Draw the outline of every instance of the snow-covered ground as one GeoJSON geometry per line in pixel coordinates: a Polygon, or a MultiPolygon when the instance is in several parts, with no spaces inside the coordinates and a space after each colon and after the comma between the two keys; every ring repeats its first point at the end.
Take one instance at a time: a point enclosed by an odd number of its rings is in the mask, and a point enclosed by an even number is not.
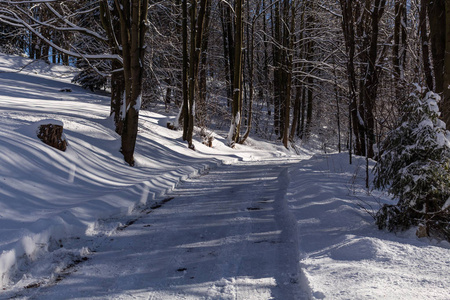
{"type": "Polygon", "coordinates": [[[290,209],[298,221],[299,244],[301,256],[301,267],[308,279],[313,297],[320,299],[450,299],[450,251],[449,243],[416,238],[414,229],[398,235],[378,230],[374,224],[374,219],[365,211],[379,208],[379,203],[391,202],[386,196],[376,191],[368,193],[364,188],[365,159],[357,159],[351,167],[348,163],[348,154],[335,154],[331,155],[317,155],[297,165],[291,175],[290,192],[287,197],[290,209]]]}
{"type": "Polygon", "coordinates": [[[118,150],[120,143],[109,118],[109,98],[86,91],[70,83],[71,70],[39,62],[30,64],[19,73],[14,71],[26,65],[30,60],[0,54],[0,220],[0,299],[199,299],[450,299],[450,243],[416,238],[413,230],[399,235],[378,231],[366,209],[376,209],[389,198],[376,191],[368,192],[363,188],[364,162],[356,157],[351,167],[345,154],[314,154],[303,149],[304,154],[299,156],[285,150],[282,146],[252,139],[247,145],[228,149],[225,137],[216,134],[212,149],[195,141],[196,151],[189,150],[181,138],[181,132],[167,130],[166,125],[171,116],[142,110],[136,154],[137,167],[131,168],[125,164],[118,150]],[[45,120],[62,121],[69,146],[65,153],[44,145],[35,135],[36,128],[45,120]],[[73,92],[60,92],[69,87],[73,92]]]}

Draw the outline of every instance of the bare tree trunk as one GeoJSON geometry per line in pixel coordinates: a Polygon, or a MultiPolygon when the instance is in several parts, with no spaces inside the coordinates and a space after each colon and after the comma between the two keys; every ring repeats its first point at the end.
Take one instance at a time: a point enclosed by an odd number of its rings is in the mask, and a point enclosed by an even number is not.
{"type": "Polygon", "coordinates": [[[132,2],[115,0],[116,8],[119,12],[121,25],[121,33],[123,60],[123,64],[125,80],[125,104],[123,108],[125,109],[125,115],[124,126],[122,136],[122,145],[121,150],[125,160],[130,166],[134,166],[134,153],[137,135],[138,127],[139,112],[141,104],[142,90],[143,64],[145,49],[144,40],[147,27],[147,23],[148,0],[132,0],[132,2]]]}
{"type": "MultiPolygon", "coordinates": [[[[341,123],[340,108],[340,95],[337,80],[337,75],[336,68],[335,66],[333,70],[334,80],[334,87],[336,103],[336,119],[338,135],[338,152],[341,153],[341,126],[340,121],[341,123]]],[[[333,58],[333,62],[335,65],[335,62],[333,58]]]]}
{"type": "Polygon", "coordinates": [[[188,63],[189,65],[188,56],[188,36],[187,13],[187,0],[182,0],[182,54],[183,58],[182,67],[182,93],[183,101],[181,110],[180,119],[183,124],[183,140],[186,141],[187,139],[188,126],[188,122],[185,121],[189,119],[189,109],[188,111],[189,103],[188,80],[188,63]]]}
{"type": "Polygon", "coordinates": [[[228,45],[228,38],[227,31],[226,16],[225,9],[229,9],[224,7],[226,5],[221,2],[219,2],[221,22],[222,28],[222,33],[223,55],[223,59],[225,63],[225,78],[227,89],[226,88],[227,94],[227,106],[230,106],[231,101],[230,100],[232,97],[232,90],[231,75],[230,62],[228,54],[229,54],[228,45]]]}
{"type": "Polygon", "coordinates": [[[234,42],[235,40],[234,53],[234,71],[233,92],[232,115],[231,126],[228,138],[230,146],[233,147],[239,141],[239,137],[241,122],[242,94],[242,56],[243,34],[242,0],[237,0],[235,8],[236,16],[235,33],[234,42]]]}
{"type": "Polygon", "coordinates": [[[298,135],[302,140],[305,136],[305,122],[306,104],[306,100],[307,88],[304,84],[302,87],[301,105],[300,118],[299,117],[300,122],[299,123],[298,135]]]}
{"type": "Polygon", "coordinates": [[[365,128],[367,157],[372,158],[374,155],[374,151],[373,147],[375,142],[375,127],[374,110],[378,89],[378,70],[376,65],[378,50],[379,23],[385,8],[386,0],[375,0],[374,7],[371,16],[371,29],[370,46],[368,56],[368,64],[365,84],[364,87],[364,91],[368,94],[364,97],[365,103],[364,101],[365,128]]]}
{"type": "Polygon", "coordinates": [[[402,89],[402,85],[400,81],[401,80],[402,64],[403,62],[401,56],[400,41],[402,37],[402,27],[403,15],[404,5],[407,4],[403,1],[396,1],[395,4],[394,35],[393,56],[393,75],[394,81],[393,81],[395,88],[395,95],[397,100],[401,100],[402,89]]]}
{"type": "MultiPolygon", "coordinates": [[[[125,81],[124,74],[122,70],[123,65],[119,62],[115,60],[111,62],[112,69],[111,80],[111,97],[110,114],[114,117],[115,131],[120,135],[122,135],[123,131],[125,115],[121,111],[124,104],[125,81]]],[[[105,0],[100,1],[100,16],[103,28],[106,30],[108,38],[108,43],[112,53],[122,55],[121,50],[117,48],[115,37],[120,37],[121,34],[120,29],[120,18],[119,13],[115,6],[110,7],[105,0]]]]}
{"type": "MultiPolygon", "coordinates": [[[[315,16],[310,12],[308,12],[306,18],[306,25],[305,25],[307,32],[311,32],[306,34],[307,39],[306,46],[306,51],[305,56],[307,61],[305,67],[307,75],[308,76],[306,80],[307,84],[306,99],[306,114],[305,125],[303,134],[303,138],[308,139],[310,135],[312,127],[313,115],[313,111],[314,83],[314,79],[311,73],[313,69],[312,62],[314,59],[315,52],[314,54],[315,41],[311,38],[312,34],[311,33],[315,20],[315,16]]],[[[307,5],[311,6],[309,8],[311,9],[314,2],[311,2],[307,5]]]]}
{"type": "Polygon", "coordinates": [[[209,39],[209,25],[211,9],[211,1],[208,1],[205,16],[203,35],[201,45],[200,61],[199,82],[199,94],[198,105],[196,105],[196,118],[198,123],[200,127],[206,127],[206,121],[207,109],[206,105],[207,89],[207,51],[209,39]]]}
{"type": "Polygon", "coordinates": [[[304,131],[304,138],[308,139],[310,135],[312,127],[313,111],[313,86],[314,80],[310,75],[307,80],[308,84],[307,86],[306,99],[306,115],[304,131]]]}
{"type": "Polygon", "coordinates": [[[424,68],[424,72],[425,80],[426,85],[430,91],[433,90],[433,80],[430,60],[429,47],[429,39],[427,31],[427,2],[430,0],[421,0],[421,3],[419,17],[420,34],[421,42],[422,56],[422,60],[424,68]]]}
{"type": "Polygon", "coordinates": [[[439,94],[443,93],[444,85],[444,70],[445,48],[446,41],[445,43],[446,30],[442,30],[446,27],[446,22],[445,9],[446,4],[444,0],[434,0],[432,1],[428,0],[428,10],[430,30],[430,38],[432,46],[433,67],[435,82],[435,86],[434,91],[439,94]]]}
{"type": "Polygon", "coordinates": [[[366,106],[368,102],[369,93],[367,89],[368,85],[367,83],[369,71],[369,57],[371,42],[371,20],[369,20],[372,11],[371,6],[373,1],[366,1],[364,4],[357,0],[357,5],[361,7],[360,10],[362,17],[358,18],[356,12],[354,18],[357,18],[356,35],[358,42],[357,49],[361,49],[357,55],[359,71],[359,90],[357,108],[357,122],[358,120],[357,133],[360,144],[360,150],[356,149],[355,154],[362,156],[366,156],[367,152],[367,141],[366,106]]]}
{"type": "Polygon", "coordinates": [[[292,143],[294,141],[294,137],[298,127],[300,118],[301,100],[301,85],[298,85],[296,89],[296,93],[294,102],[293,115],[289,138],[292,143]]]}
{"type": "Polygon", "coordinates": [[[444,66],[443,87],[443,92],[441,110],[442,108],[442,118],[446,125],[447,129],[450,129],[450,0],[445,0],[445,14],[446,22],[445,39],[446,37],[445,46],[444,66]]]}
{"type": "Polygon", "coordinates": [[[193,134],[195,118],[195,100],[196,92],[198,89],[198,73],[200,54],[203,35],[205,17],[208,0],[201,0],[197,17],[197,4],[196,0],[192,0],[190,11],[191,29],[190,58],[188,86],[188,114],[184,116],[187,117],[183,122],[187,123],[187,128],[183,135],[188,143],[188,147],[191,149],[195,149],[193,142],[193,134]]]}
{"type": "MultiPolygon", "coordinates": [[[[305,99],[305,86],[303,80],[299,80],[297,77],[296,82],[297,86],[296,91],[296,95],[294,107],[294,118],[291,130],[291,140],[293,140],[296,132],[298,137],[303,138],[304,130],[305,99]]],[[[306,50],[306,44],[304,40],[305,24],[305,14],[306,10],[304,8],[301,15],[300,23],[299,38],[300,46],[298,51],[298,55],[300,59],[304,59],[306,50]]],[[[298,63],[298,69],[303,70],[305,66],[305,63],[298,63]]]]}
{"type": "MultiPolygon", "coordinates": [[[[270,89],[270,85],[269,74],[269,55],[268,46],[269,44],[267,35],[263,34],[264,58],[264,62],[263,66],[264,76],[263,81],[265,86],[267,86],[266,91],[270,89]]],[[[270,116],[272,115],[271,100],[269,100],[269,97],[266,97],[267,115],[270,116]]],[[[265,14],[263,17],[263,32],[267,32],[267,18],[265,14]]],[[[265,6],[265,0],[262,0],[262,4],[264,8],[265,6]]]]}
{"type": "Polygon", "coordinates": [[[189,119],[189,112],[188,108],[189,104],[188,81],[188,71],[189,67],[188,50],[188,36],[187,13],[187,0],[182,0],[182,95],[183,99],[181,111],[179,119],[179,123],[181,122],[183,125],[183,140],[186,141],[187,139],[188,126],[188,122],[185,121],[189,119]]]}
{"type": "Polygon", "coordinates": [[[224,57],[226,70],[227,92],[227,105],[230,106],[232,101],[233,93],[234,71],[234,53],[233,30],[233,24],[231,16],[231,7],[219,1],[219,5],[221,13],[222,33],[223,41],[224,57]]]}
{"type": "MultiPolygon", "coordinates": [[[[294,50],[295,30],[296,4],[296,0],[290,3],[291,7],[291,14],[290,27],[286,31],[286,37],[288,41],[287,58],[287,76],[286,80],[287,82],[286,86],[285,101],[285,115],[284,120],[283,141],[283,145],[288,149],[289,139],[290,111],[291,98],[292,88],[292,74],[294,50]]],[[[286,1],[286,6],[287,10],[286,15],[290,14],[289,13],[287,2],[286,1]]]]}
{"type": "MultiPolygon", "coordinates": [[[[274,113],[273,117],[274,121],[274,130],[276,135],[279,136],[281,135],[281,104],[282,100],[281,89],[282,82],[281,65],[281,51],[279,45],[274,45],[272,50],[273,54],[273,65],[274,69],[273,74],[273,89],[274,95],[273,99],[274,109],[274,113]]],[[[276,1],[274,5],[273,20],[273,36],[275,41],[279,44],[281,44],[281,23],[280,2],[276,1]]]]}
{"type": "Polygon", "coordinates": [[[187,130],[185,133],[186,139],[189,148],[194,149],[193,142],[192,143],[194,125],[195,111],[195,90],[197,77],[196,68],[196,59],[197,49],[195,48],[196,44],[196,31],[197,4],[197,0],[191,0],[190,15],[190,22],[191,26],[190,31],[190,47],[189,62],[188,91],[188,107],[187,105],[188,115],[184,115],[188,118],[184,120],[187,130]]]}
{"type": "MultiPolygon", "coordinates": [[[[247,35],[248,51],[247,50],[248,56],[248,68],[249,80],[248,78],[249,86],[249,99],[248,108],[247,127],[246,131],[243,137],[238,143],[243,144],[248,137],[251,131],[252,125],[252,113],[254,93],[254,34],[255,24],[257,16],[254,16],[250,26],[250,31],[247,35]]],[[[248,19],[250,19],[249,14],[251,8],[247,5],[247,11],[248,19]]],[[[256,12],[260,11],[259,10],[259,3],[257,6],[256,12]]]]}
{"type": "MultiPolygon", "coordinates": [[[[357,104],[357,90],[356,79],[355,62],[354,64],[356,47],[355,34],[355,24],[353,14],[354,15],[353,0],[340,0],[343,19],[342,24],[346,48],[347,58],[347,71],[349,90],[349,107],[352,132],[355,138],[355,154],[359,155],[363,154],[362,149],[362,144],[364,140],[361,141],[359,132],[361,124],[359,123],[357,104]]],[[[359,8],[355,13],[360,14],[359,8]]]]}
{"type": "Polygon", "coordinates": [[[119,62],[113,61],[112,64],[112,68],[113,72],[111,76],[111,108],[110,112],[114,119],[115,127],[116,132],[121,136],[123,132],[124,121],[125,117],[121,115],[121,107],[123,106],[125,85],[124,84],[124,76],[123,72],[115,70],[119,70],[123,67],[119,62]]]}

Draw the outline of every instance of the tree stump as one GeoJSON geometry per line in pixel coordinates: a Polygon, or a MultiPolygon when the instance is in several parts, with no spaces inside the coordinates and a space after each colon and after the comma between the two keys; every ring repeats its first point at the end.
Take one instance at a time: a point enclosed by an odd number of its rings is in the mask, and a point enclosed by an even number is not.
{"type": "Polygon", "coordinates": [[[64,151],[65,151],[67,147],[67,143],[65,139],[64,140],[62,136],[63,130],[63,126],[54,124],[42,124],[44,125],[40,125],[37,133],[37,137],[46,144],[59,150],[64,151]]]}

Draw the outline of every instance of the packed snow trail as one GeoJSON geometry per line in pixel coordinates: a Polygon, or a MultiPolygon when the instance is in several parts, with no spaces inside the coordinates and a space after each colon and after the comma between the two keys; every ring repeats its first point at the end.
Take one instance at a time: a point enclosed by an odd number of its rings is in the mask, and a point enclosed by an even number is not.
{"type": "Polygon", "coordinates": [[[172,192],[161,207],[149,209],[136,221],[122,230],[117,230],[97,248],[89,260],[78,265],[70,275],[52,285],[36,289],[31,299],[244,299],[306,299],[307,295],[302,290],[303,282],[299,268],[298,253],[298,242],[295,219],[290,215],[285,198],[288,182],[289,163],[281,161],[250,162],[220,167],[205,175],[190,179],[172,192]]]}

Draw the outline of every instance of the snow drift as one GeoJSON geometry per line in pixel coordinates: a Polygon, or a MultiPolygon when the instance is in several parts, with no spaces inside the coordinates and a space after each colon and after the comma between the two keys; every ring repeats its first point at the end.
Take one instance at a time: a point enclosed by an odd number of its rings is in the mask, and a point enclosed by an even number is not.
{"type": "MultiPolygon", "coordinates": [[[[256,161],[274,157],[278,159],[292,155],[281,146],[250,139],[246,146],[236,144],[236,149],[230,149],[225,139],[226,133],[222,136],[215,134],[212,149],[194,140],[196,152],[188,150],[181,138],[181,132],[169,130],[165,127],[171,116],[141,110],[136,153],[136,167],[132,168],[125,164],[119,152],[120,142],[109,117],[109,97],[88,92],[69,82],[73,72],[69,69],[15,57],[0,54],[0,207],[0,288],[6,296],[38,292],[39,283],[65,272],[68,266],[92,254],[86,245],[114,233],[127,216],[134,217],[140,210],[164,199],[164,195],[190,176],[223,164],[234,164],[240,160],[256,161]],[[51,120],[63,124],[68,147],[65,153],[45,145],[36,137],[36,130],[42,120],[51,120]],[[27,65],[20,73],[16,71],[27,65]]],[[[377,230],[370,212],[391,201],[387,195],[364,189],[364,161],[355,157],[353,165],[349,166],[347,154],[295,156],[299,163],[291,162],[289,169],[276,178],[280,192],[277,210],[282,216],[280,224],[285,240],[297,244],[289,257],[276,257],[286,265],[300,264],[292,267],[302,273],[301,286],[311,299],[449,299],[450,245],[446,242],[417,238],[413,230],[397,235],[377,230]]],[[[235,281],[222,279],[222,286],[246,284],[249,278],[239,278],[235,281]]],[[[124,300],[135,297],[119,287],[114,294],[124,300]]],[[[239,177],[242,166],[236,165],[236,178],[232,180],[243,185],[248,178],[239,177]]],[[[275,278],[268,278],[260,284],[275,284],[275,278]]],[[[144,290],[136,291],[136,297],[149,295],[144,290]]],[[[175,201],[171,201],[175,211],[180,210],[175,201]]],[[[184,299],[184,294],[177,294],[178,299],[184,299]]],[[[204,215],[215,215],[206,211],[204,215]]],[[[145,277],[139,281],[148,282],[145,277]]],[[[176,289],[167,293],[173,295],[176,289]]]]}
{"type": "Polygon", "coordinates": [[[131,213],[135,208],[157,200],[183,180],[208,168],[240,159],[254,159],[260,156],[286,155],[283,150],[267,153],[263,150],[251,152],[243,146],[240,151],[232,151],[226,147],[220,137],[216,138],[218,145],[211,149],[198,142],[197,152],[187,151],[180,132],[165,129],[168,116],[156,113],[141,111],[139,136],[136,151],[136,168],[131,168],[125,164],[119,151],[120,141],[109,116],[109,97],[89,92],[70,82],[72,70],[61,66],[49,65],[43,62],[33,62],[24,58],[0,54],[0,123],[2,128],[0,138],[0,288],[5,288],[19,281],[29,270],[31,265],[44,254],[62,248],[67,240],[97,234],[98,220],[131,213]],[[68,147],[65,153],[45,145],[37,138],[36,131],[42,120],[50,120],[63,124],[68,147]]]}

